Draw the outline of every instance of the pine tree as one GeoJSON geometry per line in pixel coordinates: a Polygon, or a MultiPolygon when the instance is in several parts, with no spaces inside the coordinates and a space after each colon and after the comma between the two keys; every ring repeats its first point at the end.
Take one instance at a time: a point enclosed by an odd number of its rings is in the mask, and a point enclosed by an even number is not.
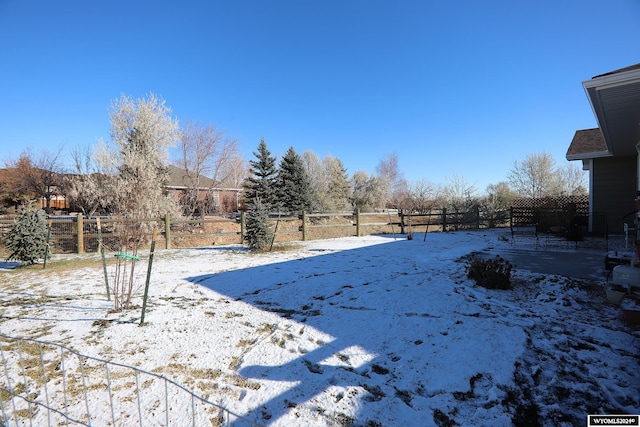
{"type": "Polygon", "coordinates": [[[244,239],[251,249],[264,249],[270,246],[274,236],[273,232],[270,227],[269,220],[269,212],[265,205],[262,204],[259,198],[252,201],[252,209],[247,213],[246,226],[246,232],[244,239]]]}
{"type": "Polygon", "coordinates": [[[276,182],[277,186],[278,206],[288,212],[310,211],[312,206],[310,181],[305,168],[303,160],[291,146],[281,161],[276,182]]]}
{"type": "Polygon", "coordinates": [[[17,219],[13,227],[9,233],[5,238],[5,244],[7,248],[11,253],[6,260],[16,260],[33,264],[46,257],[49,257],[51,253],[48,244],[48,227],[45,213],[43,210],[31,211],[25,209],[17,219]]]}
{"type": "Polygon", "coordinates": [[[258,151],[253,153],[257,160],[250,160],[250,175],[247,179],[245,185],[245,194],[250,210],[256,200],[260,198],[260,204],[268,211],[276,200],[275,187],[275,181],[277,173],[275,165],[276,161],[275,157],[273,157],[268,149],[263,138],[258,147],[258,151]]]}

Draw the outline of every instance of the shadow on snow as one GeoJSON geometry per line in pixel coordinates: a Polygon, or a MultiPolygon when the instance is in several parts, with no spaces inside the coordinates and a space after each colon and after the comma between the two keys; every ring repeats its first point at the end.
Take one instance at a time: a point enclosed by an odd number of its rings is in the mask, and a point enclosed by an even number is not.
{"type": "MultiPolygon", "coordinates": [[[[187,278],[190,281],[237,300],[314,328],[333,337],[333,339],[285,364],[278,366],[259,365],[242,367],[238,373],[249,378],[297,382],[292,388],[248,413],[246,417],[257,422],[275,421],[294,407],[310,400],[331,386],[360,386],[367,392],[360,395],[360,417],[376,420],[415,420],[408,412],[420,411],[422,417],[431,413],[429,398],[450,391],[452,385],[467,384],[479,367],[469,362],[470,343],[463,339],[482,322],[495,320],[480,319],[477,312],[468,312],[462,296],[455,292],[451,271],[432,270],[433,256],[425,257],[429,242],[390,239],[388,243],[347,250],[318,250],[321,254],[267,265],[187,278]],[[369,356],[351,365],[349,359],[355,348],[369,356]],[[398,399],[391,404],[376,405],[381,399],[398,399]],[[347,364],[326,364],[333,356],[347,364]],[[446,346],[438,345],[444,339],[448,340],[446,346]]],[[[507,331],[483,323],[477,334],[491,334],[487,341],[500,344],[507,331]]],[[[448,255],[448,260],[457,259],[458,253],[448,255]]],[[[357,424],[366,424],[367,419],[358,419],[357,424]]]]}

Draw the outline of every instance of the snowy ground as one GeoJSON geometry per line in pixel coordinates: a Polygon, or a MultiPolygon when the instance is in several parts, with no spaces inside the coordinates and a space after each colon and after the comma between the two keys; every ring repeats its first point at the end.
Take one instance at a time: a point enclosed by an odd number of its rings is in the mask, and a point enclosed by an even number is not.
{"type": "MultiPolygon", "coordinates": [[[[640,333],[622,321],[619,308],[606,303],[602,283],[515,270],[513,291],[486,290],[465,277],[465,257],[474,251],[511,249],[505,229],[475,232],[435,233],[408,240],[386,236],[356,237],[297,243],[287,251],[255,255],[238,246],[228,246],[156,251],[145,327],[137,326],[141,309],[109,314],[114,304],[106,300],[102,268],[86,268],[62,274],[44,270],[0,271],[1,292],[0,333],[15,337],[31,337],[63,344],[81,353],[163,374],[260,425],[448,426],[453,425],[584,425],[587,414],[640,414],[640,333]],[[215,378],[198,377],[215,371],[215,378]]],[[[93,425],[107,425],[106,420],[92,419],[93,425]]]]}

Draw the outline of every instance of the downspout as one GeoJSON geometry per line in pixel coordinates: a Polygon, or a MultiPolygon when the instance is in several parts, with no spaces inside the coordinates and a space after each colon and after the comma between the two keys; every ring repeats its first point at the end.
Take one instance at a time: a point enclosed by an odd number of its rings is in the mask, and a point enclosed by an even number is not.
{"type": "Polygon", "coordinates": [[[640,142],[638,142],[635,146],[637,154],[637,186],[636,184],[637,192],[637,196],[640,196],[640,142]]]}
{"type": "Polygon", "coordinates": [[[594,175],[593,166],[593,159],[583,159],[583,170],[588,172],[588,187],[589,203],[589,207],[588,226],[589,232],[593,232],[594,226],[594,191],[593,186],[594,180],[593,173],[594,175]]]}

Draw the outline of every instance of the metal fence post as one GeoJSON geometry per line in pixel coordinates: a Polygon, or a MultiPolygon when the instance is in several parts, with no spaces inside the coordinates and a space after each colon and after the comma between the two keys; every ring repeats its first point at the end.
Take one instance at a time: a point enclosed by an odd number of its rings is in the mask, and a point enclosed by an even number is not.
{"type": "Polygon", "coordinates": [[[360,208],[356,208],[355,216],[356,222],[356,236],[359,237],[361,236],[360,223],[360,208]]]}
{"type": "Polygon", "coordinates": [[[165,225],[165,249],[170,249],[171,246],[170,241],[171,237],[170,224],[170,215],[166,214],[164,219],[165,225]]]}

